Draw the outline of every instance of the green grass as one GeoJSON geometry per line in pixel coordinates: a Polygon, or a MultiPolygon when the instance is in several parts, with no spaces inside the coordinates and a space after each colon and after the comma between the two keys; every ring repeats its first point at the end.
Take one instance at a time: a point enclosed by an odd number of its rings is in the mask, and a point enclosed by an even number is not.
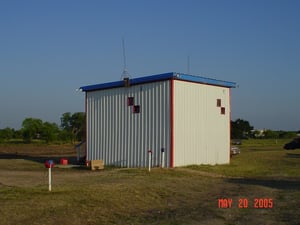
{"type": "Polygon", "coordinates": [[[282,146],[286,143],[292,140],[290,139],[249,139],[245,140],[242,140],[242,144],[241,147],[263,147],[274,147],[282,149],[282,146]]]}
{"type": "MultiPolygon", "coordinates": [[[[50,194],[46,189],[46,186],[36,186],[28,188],[12,187],[2,187],[0,191],[0,198],[2,206],[0,210],[2,217],[0,224],[42,224],[53,224],[54,221],[59,224],[141,224],[147,222],[155,222],[159,220],[166,224],[170,224],[172,221],[181,223],[181,218],[177,218],[176,213],[184,215],[189,212],[190,207],[197,207],[199,200],[198,198],[191,198],[195,193],[189,191],[195,184],[186,184],[190,177],[184,177],[182,173],[171,170],[154,170],[149,174],[147,170],[130,169],[112,170],[108,172],[91,173],[90,171],[81,171],[89,176],[81,177],[80,182],[60,182],[53,186],[53,190],[50,194]],[[184,189],[189,190],[186,192],[180,192],[184,189]]],[[[202,194],[208,183],[207,178],[198,180],[197,184],[203,187],[202,194]]],[[[54,169],[53,173],[61,173],[64,171],[54,169]]],[[[76,171],[66,171],[70,175],[76,171]]],[[[210,202],[212,208],[215,202],[210,202]]]]}
{"type": "Polygon", "coordinates": [[[247,140],[240,146],[241,152],[239,155],[236,155],[231,158],[230,164],[226,165],[221,165],[211,166],[207,165],[197,166],[193,165],[186,167],[195,170],[205,171],[215,173],[226,176],[235,177],[299,177],[300,173],[300,150],[287,151],[282,148],[284,142],[285,144],[287,140],[281,140],[276,142],[276,140],[247,140]]]}
{"type": "MultiPolygon", "coordinates": [[[[54,168],[52,192],[47,191],[47,171],[41,163],[25,159],[0,159],[0,225],[20,224],[25,225],[30,224],[70,224],[74,225],[83,224],[195,224],[217,225],[222,224],[287,224],[294,225],[299,224],[300,190],[300,150],[292,151],[286,151],[282,149],[282,143],[269,141],[258,141],[247,140],[241,147],[241,154],[233,157],[230,165],[204,166],[191,166],[183,168],[167,169],[154,168],[149,174],[147,169],[108,168],[103,171],[92,171],[84,169],[68,169],[54,168]],[[255,198],[264,198],[273,199],[275,207],[267,209],[254,209],[253,202],[255,198]],[[233,207],[226,209],[218,208],[218,198],[233,198],[233,207]],[[241,210],[238,206],[239,198],[246,198],[249,202],[249,208],[241,210]]],[[[30,149],[25,149],[27,155],[30,149]]],[[[34,145],[34,154],[36,150],[34,145]]]]}

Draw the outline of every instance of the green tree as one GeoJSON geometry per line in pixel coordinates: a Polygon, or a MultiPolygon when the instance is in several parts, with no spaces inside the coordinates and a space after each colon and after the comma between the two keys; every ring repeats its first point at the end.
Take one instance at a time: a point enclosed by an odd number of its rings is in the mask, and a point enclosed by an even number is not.
{"type": "Polygon", "coordinates": [[[35,138],[39,138],[39,134],[40,136],[42,131],[43,125],[43,123],[41,119],[31,118],[27,118],[23,120],[22,125],[22,133],[23,139],[24,141],[29,143],[35,138]]]}
{"type": "Polygon", "coordinates": [[[67,112],[63,114],[61,118],[61,126],[63,129],[65,138],[67,136],[69,136],[71,138],[72,144],[75,141],[81,141],[85,139],[85,131],[86,133],[85,124],[85,113],[81,112],[77,112],[73,114],[69,113],[71,112],[67,112]]]}
{"type": "Polygon", "coordinates": [[[271,130],[265,130],[264,133],[264,138],[269,139],[277,139],[279,136],[279,132],[271,130]]]}
{"type": "Polygon", "coordinates": [[[14,129],[7,127],[5,128],[0,130],[0,140],[3,140],[8,141],[13,138],[15,130],[14,132],[14,129]]]}
{"type": "Polygon", "coordinates": [[[66,142],[70,142],[71,139],[72,141],[72,134],[66,130],[65,129],[61,129],[63,130],[60,130],[58,137],[59,140],[66,142]]]}
{"type": "Polygon", "coordinates": [[[58,139],[58,136],[60,132],[58,125],[55,123],[44,122],[42,127],[41,138],[47,142],[48,143],[55,141],[58,139]]]}
{"type": "Polygon", "coordinates": [[[22,130],[20,129],[18,130],[14,130],[13,138],[16,139],[22,139],[23,135],[22,137],[22,130]]]}
{"type": "Polygon", "coordinates": [[[245,120],[241,119],[238,119],[234,121],[231,121],[231,138],[236,139],[249,138],[251,133],[251,130],[253,130],[253,126],[251,126],[249,122],[245,120]]]}
{"type": "Polygon", "coordinates": [[[61,118],[61,127],[65,130],[70,131],[72,129],[71,120],[72,114],[69,112],[67,112],[63,114],[61,118]]]}

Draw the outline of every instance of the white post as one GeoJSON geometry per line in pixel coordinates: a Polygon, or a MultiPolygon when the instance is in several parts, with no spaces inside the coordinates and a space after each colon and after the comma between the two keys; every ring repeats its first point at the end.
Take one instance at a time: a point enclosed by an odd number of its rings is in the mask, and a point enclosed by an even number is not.
{"type": "Polygon", "coordinates": [[[161,157],[161,161],[162,159],[161,163],[161,167],[164,168],[165,166],[165,159],[164,148],[162,148],[161,151],[162,156],[161,157]]]}
{"type": "Polygon", "coordinates": [[[149,173],[151,171],[151,167],[152,155],[152,150],[148,150],[148,158],[149,162],[148,160],[149,165],[148,163],[149,167],[148,166],[149,173]]]}
{"type": "Polygon", "coordinates": [[[51,165],[49,169],[48,168],[49,174],[49,191],[51,191],[52,187],[52,180],[51,169],[51,165]]]}

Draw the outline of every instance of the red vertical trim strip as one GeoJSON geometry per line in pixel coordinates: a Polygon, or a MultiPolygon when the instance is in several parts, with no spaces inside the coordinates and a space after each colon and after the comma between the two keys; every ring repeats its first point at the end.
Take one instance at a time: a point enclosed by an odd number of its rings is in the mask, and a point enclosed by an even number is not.
{"type": "Polygon", "coordinates": [[[230,154],[231,148],[231,113],[232,115],[231,110],[231,90],[229,87],[229,113],[230,111],[229,116],[229,165],[231,160],[230,154]]]}
{"type": "Polygon", "coordinates": [[[173,168],[174,166],[174,79],[171,79],[170,82],[170,143],[170,167],[173,168]]]}
{"type": "Polygon", "coordinates": [[[87,108],[87,92],[85,92],[85,115],[86,131],[86,136],[85,140],[86,138],[85,142],[86,142],[85,147],[85,151],[86,157],[85,155],[85,160],[87,163],[87,153],[88,137],[88,124],[87,115],[88,117],[87,113],[88,115],[87,108]]]}

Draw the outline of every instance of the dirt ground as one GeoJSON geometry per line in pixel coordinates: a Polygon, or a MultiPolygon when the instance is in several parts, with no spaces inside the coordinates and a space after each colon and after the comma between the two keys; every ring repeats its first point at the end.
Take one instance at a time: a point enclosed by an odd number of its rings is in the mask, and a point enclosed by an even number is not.
{"type": "MultiPolygon", "coordinates": [[[[21,187],[27,187],[41,185],[48,181],[48,173],[47,169],[43,169],[45,161],[50,159],[59,165],[60,159],[64,158],[68,159],[69,164],[78,164],[76,156],[76,151],[73,145],[49,145],[19,144],[17,145],[0,145],[0,160],[2,161],[0,169],[0,180],[2,185],[21,187]]],[[[64,180],[66,175],[79,177],[85,175],[82,173],[69,173],[67,174],[62,172],[62,173],[55,174],[58,180],[64,180]]]]}

